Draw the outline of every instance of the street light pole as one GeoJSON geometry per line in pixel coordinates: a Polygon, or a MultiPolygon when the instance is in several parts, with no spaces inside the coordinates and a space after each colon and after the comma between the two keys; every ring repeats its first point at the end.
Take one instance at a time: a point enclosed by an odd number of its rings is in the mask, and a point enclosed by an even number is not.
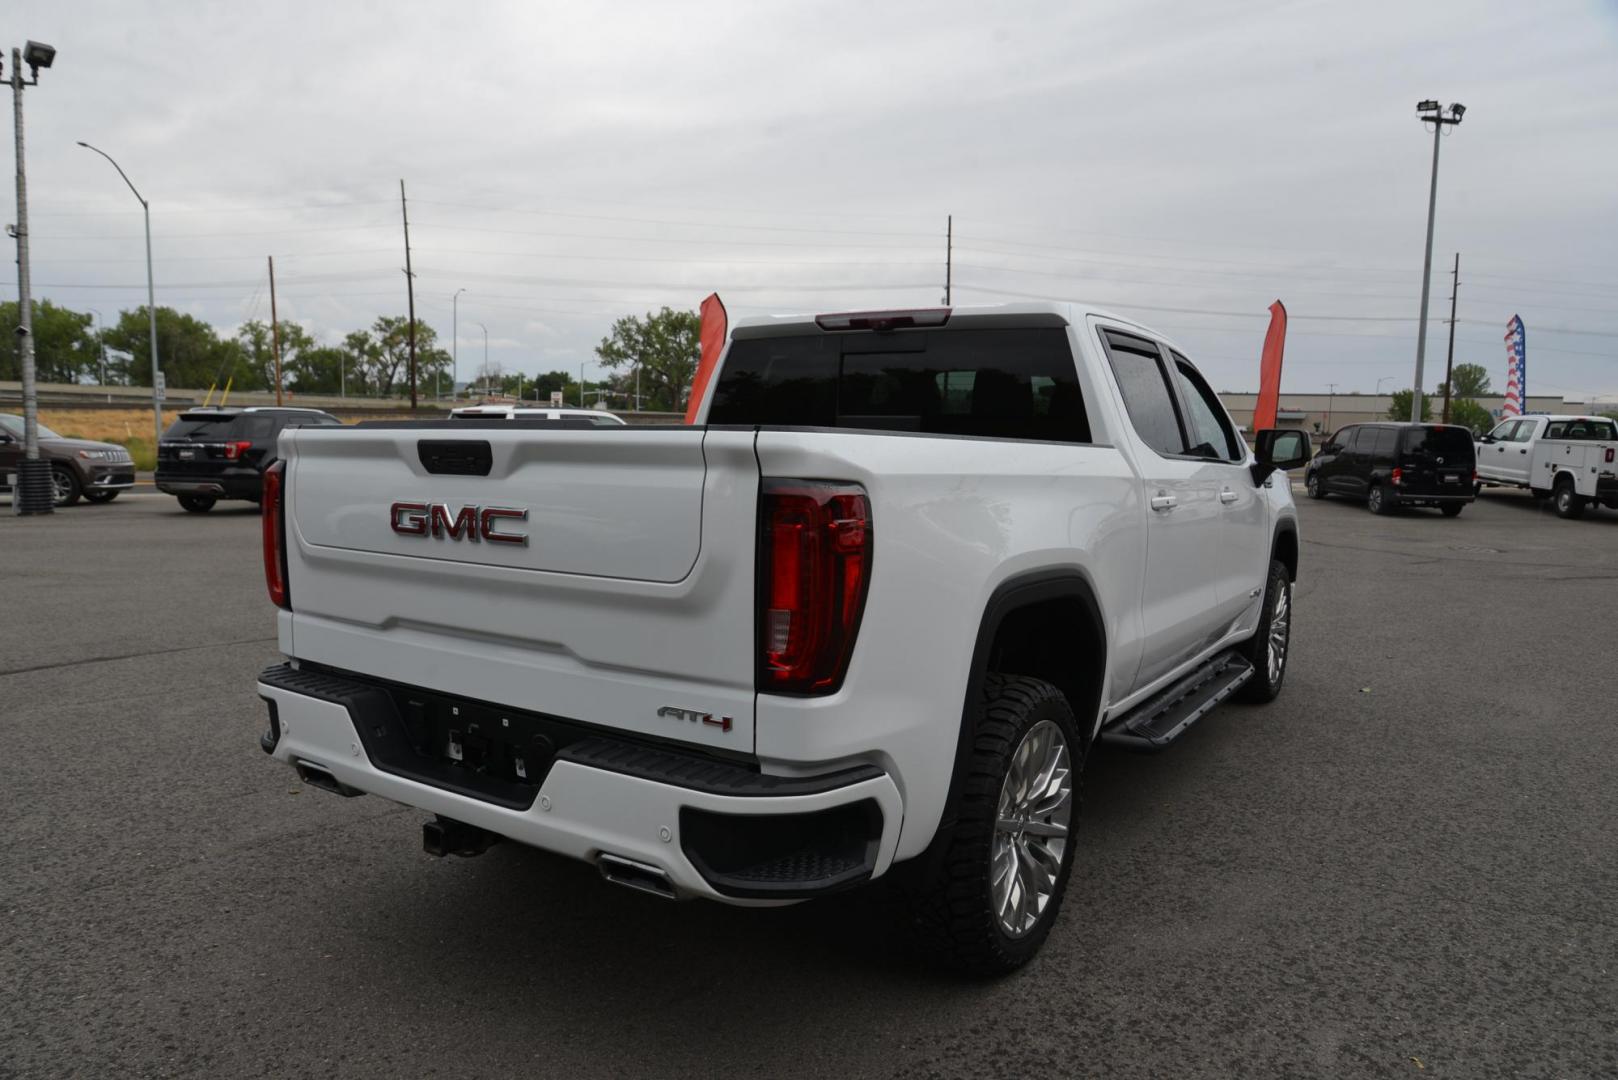
{"type": "Polygon", "coordinates": [[[454,401],[458,379],[458,298],[461,293],[467,291],[464,287],[457,290],[452,296],[452,401],[454,401]]]}
{"type": "Polygon", "coordinates": [[[32,331],[31,270],[27,213],[23,95],[25,86],[37,85],[39,67],[50,67],[56,53],[53,47],[30,41],[26,45],[26,59],[31,71],[31,79],[25,80],[22,75],[25,50],[12,48],[10,84],[13,94],[15,146],[15,185],[17,205],[17,219],[13,232],[17,245],[19,300],[19,324],[16,329],[22,380],[24,423],[24,458],[18,465],[18,474],[13,486],[13,509],[17,515],[47,514],[53,512],[54,494],[49,461],[40,458],[38,438],[37,393],[35,354],[32,331]]]}
{"type": "Polygon", "coordinates": [[[485,395],[488,395],[489,384],[488,380],[490,374],[488,356],[488,332],[485,325],[480,322],[476,324],[482,329],[484,340],[484,359],[483,372],[485,384],[485,395]]]}
{"type": "Polygon", "coordinates": [[[1331,432],[1331,422],[1335,392],[1336,383],[1328,383],[1329,390],[1328,405],[1325,428],[1326,427],[1328,436],[1331,432]]]}
{"type": "Polygon", "coordinates": [[[1466,110],[1464,104],[1452,104],[1448,110],[1443,110],[1437,101],[1429,99],[1418,103],[1418,114],[1423,122],[1432,122],[1434,126],[1433,159],[1431,173],[1416,361],[1410,420],[1420,423],[1422,412],[1424,365],[1429,303],[1440,141],[1445,127],[1459,124],[1466,110]]]}
{"type": "Polygon", "coordinates": [[[163,427],[162,421],[159,356],[151,239],[149,204],[115,160],[107,153],[81,140],[78,145],[96,152],[110,162],[142,205],[145,225],[146,261],[147,266],[149,329],[153,394],[154,439],[153,448],[155,453],[161,440],[163,427]]]}

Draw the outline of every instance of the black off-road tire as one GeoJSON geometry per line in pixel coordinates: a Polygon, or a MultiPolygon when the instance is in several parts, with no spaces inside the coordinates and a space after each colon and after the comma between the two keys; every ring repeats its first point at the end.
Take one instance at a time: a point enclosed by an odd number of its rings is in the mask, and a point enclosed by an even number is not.
{"type": "Polygon", "coordinates": [[[82,487],[77,475],[71,466],[52,465],[53,506],[57,508],[72,506],[78,502],[82,493],[82,487]]]}
{"type": "Polygon", "coordinates": [[[113,500],[121,493],[118,489],[112,490],[90,491],[84,492],[84,498],[89,502],[93,504],[101,504],[109,502],[113,500]]]}
{"type": "Polygon", "coordinates": [[[1554,507],[1558,516],[1568,519],[1577,519],[1582,517],[1586,508],[1586,499],[1577,493],[1575,485],[1571,477],[1565,474],[1558,477],[1553,488],[1554,507]]]}
{"type": "Polygon", "coordinates": [[[1327,496],[1327,493],[1321,485],[1318,474],[1310,473],[1306,479],[1306,493],[1309,498],[1318,500],[1323,499],[1327,496]]]}
{"type": "Polygon", "coordinates": [[[1273,701],[1281,691],[1290,657],[1290,630],[1293,607],[1291,578],[1285,565],[1278,560],[1272,560],[1268,573],[1261,618],[1253,636],[1238,650],[1254,667],[1254,675],[1236,691],[1235,699],[1242,702],[1261,704],[1273,701]],[[1278,613],[1277,596],[1284,600],[1283,610],[1286,621],[1286,631],[1279,670],[1272,678],[1269,662],[1269,649],[1274,621],[1278,613]]]}
{"type": "Polygon", "coordinates": [[[198,513],[206,512],[212,509],[216,502],[213,497],[202,495],[181,495],[177,497],[180,506],[189,512],[198,513]]]}
{"type": "Polygon", "coordinates": [[[938,871],[931,880],[911,884],[907,914],[916,942],[926,954],[952,967],[981,975],[1001,975],[1019,968],[1037,952],[1057,918],[1074,859],[1086,747],[1068,700],[1058,688],[1042,680],[1026,676],[990,674],[984,680],[981,709],[957,806],[956,824],[938,871]],[[1052,721],[1066,740],[1071,764],[1072,814],[1053,893],[1034,926],[1018,938],[1002,930],[992,901],[991,857],[1002,787],[1022,737],[1041,721],[1052,721]]]}
{"type": "Polygon", "coordinates": [[[1464,509],[1465,503],[1447,503],[1440,506],[1441,512],[1444,516],[1452,518],[1460,515],[1464,509]]]}
{"type": "Polygon", "coordinates": [[[1550,490],[1541,488],[1530,488],[1531,497],[1536,501],[1543,501],[1549,499],[1552,493],[1550,490]]]}

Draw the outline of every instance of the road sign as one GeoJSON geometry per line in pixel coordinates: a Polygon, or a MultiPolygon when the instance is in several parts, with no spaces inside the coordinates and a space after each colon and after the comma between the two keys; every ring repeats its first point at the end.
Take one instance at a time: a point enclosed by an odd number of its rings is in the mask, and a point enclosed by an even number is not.
{"type": "Polygon", "coordinates": [[[550,392],[550,404],[554,407],[561,407],[563,404],[563,392],[558,390],[554,390],[550,392]]]}
{"type": "Polygon", "coordinates": [[[154,396],[156,400],[161,401],[166,400],[166,377],[164,372],[160,370],[155,373],[154,396]]]}

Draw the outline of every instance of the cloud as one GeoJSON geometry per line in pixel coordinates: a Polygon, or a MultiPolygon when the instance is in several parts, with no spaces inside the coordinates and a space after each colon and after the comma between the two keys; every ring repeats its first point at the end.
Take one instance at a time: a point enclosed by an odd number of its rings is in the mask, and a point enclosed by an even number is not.
{"type": "MultiPolygon", "coordinates": [[[[1583,3],[1488,9],[1454,0],[1429,4],[968,4],[246,5],[66,4],[21,0],[12,32],[56,44],[59,61],[26,96],[37,294],[107,312],[145,302],[141,211],[106,163],[72,144],[83,137],[114,154],[151,201],[159,300],[228,327],[265,314],[264,256],[276,255],[280,310],[328,341],[405,307],[398,179],[408,181],[418,314],[448,340],[455,289],[462,321],[489,325],[491,358],[528,372],[578,364],[620,314],[695,304],[716,288],[735,314],[935,303],[943,289],[944,215],[955,214],[955,302],[996,302],[1014,294],[1094,298],[1174,335],[1223,388],[1253,386],[1267,303],[1281,296],[1294,314],[1285,388],[1372,388],[1380,377],[1410,378],[1431,150],[1412,108],[1424,96],[1467,102],[1467,122],[1443,143],[1435,264],[1463,252],[1456,357],[1501,371],[1503,323],[1518,311],[1530,325],[1530,382],[1536,390],[1618,393],[1618,190],[1613,187],[1618,80],[1610,15],[1583,3]]],[[[1428,365],[1443,354],[1448,275],[1436,272],[1428,365]]]]}

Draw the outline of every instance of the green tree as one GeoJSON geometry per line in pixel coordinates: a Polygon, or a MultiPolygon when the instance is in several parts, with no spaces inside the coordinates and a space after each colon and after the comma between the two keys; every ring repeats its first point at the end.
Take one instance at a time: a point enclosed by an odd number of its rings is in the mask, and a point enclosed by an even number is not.
{"type": "Polygon", "coordinates": [[[1492,426],[1494,419],[1486,409],[1470,398],[1462,398],[1458,400],[1452,400],[1450,414],[1451,422],[1468,428],[1475,434],[1481,434],[1492,426]]]}
{"type": "MultiPolygon", "coordinates": [[[[1406,389],[1397,391],[1390,395],[1390,402],[1387,412],[1388,419],[1396,421],[1407,421],[1411,419],[1412,406],[1411,402],[1412,392],[1406,389]]],[[[1432,396],[1424,395],[1422,401],[1422,420],[1427,421],[1432,420],[1432,396]]]]}
{"type": "MultiPolygon", "coordinates": [[[[44,383],[74,383],[84,379],[100,381],[100,352],[97,340],[91,329],[93,317],[54,304],[48,300],[34,301],[32,327],[37,381],[44,383]]],[[[14,331],[20,324],[20,305],[15,301],[0,302],[0,379],[17,380],[21,378],[21,360],[20,339],[14,331]]]]}
{"type": "Polygon", "coordinates": [[[289,388],[300,394],[341,394],[344,390],[344,378],[348,356],[345,348],[333,346],[312,346],[300,350],[285,368],[289,388]]]}
{"type": "MultiPolygon", "coordinates": [[[[239,389],[274,389],[276,365],[272,329],[268,323],[250,319],[237,330],[236,341],[241,350],[241,361],[234,371],[235,387],[239,389]]],[[[278,327],[280,342],[283,385],[290,385],[290,372],[296,369],[298,356],[305,350],[313,347],[314,341],[300,324],[293,322],[281,322],[278,327]]]]}
{"type": "MultiPolygon", "coordinates": [[[[1451,378],[1451,398],[1476,399],[1490,394],[1490,378],[1486,368],[1477,364],[1460,364],[1453,367],[1451,378]]],[[[1441,382],[1437,392],[1442,397],[1443,387],[1441,382]]]]}
{"type": "MultiPolygon", "coordinates": [[[[159,360],[167,386],[205,389],[217,381],[221,386],[241,357],[241,348],[236,341],[222,341],[208,323],[161,305],[157,310],[159,360]]],[[[121,312],[117,323],[103,330],[103,338],[109,349],[123,354],[115,364],[119,374],[128,385],[150,386],[152,382],[147,308],[143,307],[121,312]]],[[[109,372],[115,366],[109,356],[109,372]]]]}
{"type": "Polygon", "coordinates": [[[658,313],[648,313],[645,317],[627,316],[616,321],[609,336],[603,339],[595,351],[602,364],[618,373],[613,384],[633,392],[636,370],[638,366],[642,407],[648,410],[675,411],[683,407],[700,353],[700,320],[697,312],[677,311],[665,306],[658,313]]]}

